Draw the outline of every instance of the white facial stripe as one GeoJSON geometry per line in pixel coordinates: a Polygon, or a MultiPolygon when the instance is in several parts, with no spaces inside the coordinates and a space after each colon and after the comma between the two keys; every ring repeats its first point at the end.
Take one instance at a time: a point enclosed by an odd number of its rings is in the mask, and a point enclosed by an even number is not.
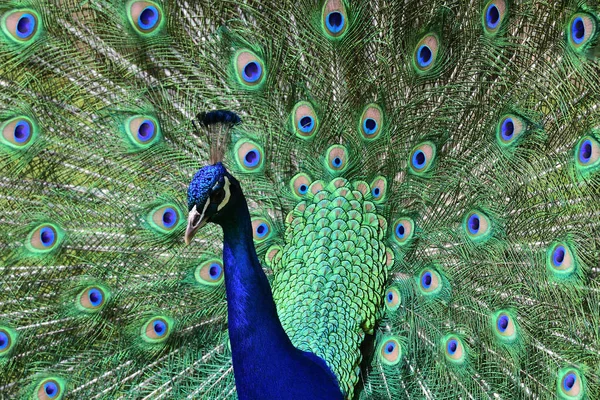
{"type": "Polygon", "coordinates": [[[230,192],[230,182],[228,178],[226,177],[224,177],[225,183],[224,188],[225,194],[225,196],[223,200],[218,206],[217,212],[218,211],[220,211],[228,202],[230,198],[231,193],[230,192]]]}
{"type": "Polygon", "coordinates": [[[200,220],[201,222],[204,218],[205,213],[210,203],[210,198],[208,198],[205,205],[203,210],[200,216],[200,220]]]}

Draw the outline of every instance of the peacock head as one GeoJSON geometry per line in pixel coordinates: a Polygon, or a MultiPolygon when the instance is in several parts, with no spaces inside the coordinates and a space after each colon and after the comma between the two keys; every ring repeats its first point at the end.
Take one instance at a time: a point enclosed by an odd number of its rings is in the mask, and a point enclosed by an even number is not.
{"type": "Polygon", "coordinates": [[[188,188],[188,206],[189,212],[188,219],[188,223],[185,235],[185,241],[188,245],[198,230],[208,222],[221,223],[223,216],[228,215],[228,210],[237,198],[241,197],[241,190],[238,182],[226,169],[220,161],[215,164],[203,167],[195,174],[188,188]]]}

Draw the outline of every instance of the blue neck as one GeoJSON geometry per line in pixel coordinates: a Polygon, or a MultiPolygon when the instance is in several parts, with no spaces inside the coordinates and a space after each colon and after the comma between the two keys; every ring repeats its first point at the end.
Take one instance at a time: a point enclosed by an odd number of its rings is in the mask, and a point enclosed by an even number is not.
{"type": "Polygon", "coordinates": [[[226,220],[221,222],[224,234],[224,243],[223,254],[228,310],[228,324],[236,388],[239,399],[293,399],[297,398],[328,399],[342,399],[336,379],[324,362],[313,354],[302,352],[293,346],[279,321],[269,282],[260,264],[254,247],[251,220],[245,199],[241,196],[226,220]]]}

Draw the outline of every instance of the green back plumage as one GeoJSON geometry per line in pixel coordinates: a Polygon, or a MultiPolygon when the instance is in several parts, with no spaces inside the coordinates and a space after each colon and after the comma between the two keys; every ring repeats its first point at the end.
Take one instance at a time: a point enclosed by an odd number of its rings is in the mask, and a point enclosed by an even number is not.
{"type": "Polygon", "coordinates": [[[22,0],[0,4],[0,392],[7,397],[40,398],[50,386],[57,398],[236,398],[227,333],[227,311],[222,269],[220,229],[206,227],[191,246],[184,246],[186,188],[195,171],[210,158],[205,131],[192,121],[199,112],[225,108],[240,114],[244,123],[232,129],[225,165],[241,182],[252,213],[256,248],[270,280],[282,323],[295,346],[325,358],[347,396],[362,399],[435,398],[597,398],[600,351],[598,196],[600,169],[599,64],[600,10],[593,1],[498,0],[465,2],[459,0],[247,2],[22,0]],[[140,15],[149,6],[155,14],[140,15]]]}

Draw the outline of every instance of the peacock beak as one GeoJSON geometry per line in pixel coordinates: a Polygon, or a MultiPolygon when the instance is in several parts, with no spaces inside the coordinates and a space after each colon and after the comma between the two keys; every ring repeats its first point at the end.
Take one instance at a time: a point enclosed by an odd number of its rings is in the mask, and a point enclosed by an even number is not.
{"type": "Polygon", "coordinates": [[[207,202],[201,214],[198,212],[196,206],[193,207],[188,216],[188,223],[184,237],[186,245],[189,245],[198,230],[207,223],[207,219],[205,215],[206,210],[211,200],[207,200],[207,202]]]}

